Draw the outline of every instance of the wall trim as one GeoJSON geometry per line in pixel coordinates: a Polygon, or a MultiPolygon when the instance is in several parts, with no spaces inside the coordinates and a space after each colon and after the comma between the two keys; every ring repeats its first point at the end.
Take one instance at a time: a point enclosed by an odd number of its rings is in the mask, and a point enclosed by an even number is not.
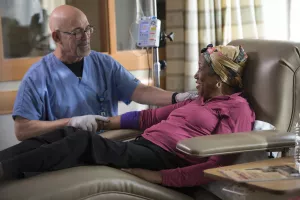
{"type": "MultiPolygon", "coordinates": [[[[24,58],[8,59],[4,59],[3,63],[3,67],[0,67],[1,70],[2,68],[2,72],[0,75],[0,81],[4,82],[5,81],[15,81],[22,80],[23,77],[27,71],[32,65],[33,64],[39,61],[42,57],[34,57],[30,58],[24,58]]],[[[119,62],[128,70],[139,70],[148,69],[149,67],[146,50],[132,50],[128,51],[120,51],[113,54],[111,56],[119,62]]],[[[150,68],[152,64],[151,53],[149,53],[150,66],[150,68]]]]}
{"type": "Polygon", "coordinates": [[[29,68],[35,63],[39,61],[42,57],[33,57],[31,58],[22,58],[8,59],[4,59],[3,62],[2,73],[0,77],[1,78],[0,81],[4,82],[5,81],[14,81],[21,80],[29,68]]]}

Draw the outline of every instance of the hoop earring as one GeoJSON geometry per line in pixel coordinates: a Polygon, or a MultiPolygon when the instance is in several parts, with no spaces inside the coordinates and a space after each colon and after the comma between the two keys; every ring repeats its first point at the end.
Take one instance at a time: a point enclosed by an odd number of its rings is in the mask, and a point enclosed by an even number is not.
{"type": "Polygon", "coordinates": [[[217,88],[221,88],[221,82],[219,82],[216,84],[217,88]]]}

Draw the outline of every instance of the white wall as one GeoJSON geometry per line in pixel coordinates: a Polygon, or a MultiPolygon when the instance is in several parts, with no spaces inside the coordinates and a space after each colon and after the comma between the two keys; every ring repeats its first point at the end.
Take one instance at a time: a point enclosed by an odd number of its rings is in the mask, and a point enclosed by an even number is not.
{"type": "Polygon", "coordinates": [[[272,40],[288,40],[296,42],[300,42],[300,29],[299,22],[300,14],[299,10],[300,6],[300,0],[264,0],[263,2],[264,8],[263,6],[263,11],[265,23],[265,38],[272,40]],[[292,3],[289,8],[288,2],[292,3]]]}
{"type": "Polygon", "coordinates": [[[137,38],[137,35],[135,29],[136,10],[136,1],[134,0],[125,0],[127,1],[121,0],[116,0],[115,2],[116,18],[116,22],[117,42],[117,49],[119,50],[123,50],[136,49],[132,45],[135,39],[131,39],[133,38],[137,38]],[[132,37],[131,37],[129,32],[132,32],[132,37]]]}
{"type": "MultiPolygon", "coordinates": [[[[4,149],[17,143],[18,142],[15,136],[14,131],[14,127],[13,120],[11,116],[12,115],[0,115],[0,150],[4,149]]],[[[18,89],[20,82],[21,81],[11,81],[9,82],[0,82],[0,91],[13,91],[18,89]]]]}
{"type": "Polygon", "coordinates": [[[125,50],[138,49],[136,48],[136,44],[138,33],[138,25],[136,22],[143,16],[150,16],[152,13],[150,5],[152,4],[152,1],[148,0],[115,0],[116,21],[117,43],[117,49],[120,50],[125,50]]]}
{"type": "Polygon", "coordinates": [[[11,115],[0,115],[0,150],[2,150],[17,143],[19,143],[18,142],[15,136],[14,131],[13,119],[12,119],[11,115]]]}

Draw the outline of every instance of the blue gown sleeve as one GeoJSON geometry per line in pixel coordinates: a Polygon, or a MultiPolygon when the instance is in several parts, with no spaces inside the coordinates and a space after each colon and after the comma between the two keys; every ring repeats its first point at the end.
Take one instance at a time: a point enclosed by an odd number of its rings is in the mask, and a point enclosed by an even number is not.
{"type": "Polygon", "coordinates": [[[131,102],[131,98],[134,91],[140,82],[137,78],[136,78],[119,63],[117,61],[116,64],[117,66],[114,75],[116,83],[116,86],[118,94],[118,99],[119,101],[123,101],[125,104],[129,104],[131,102]]]}
{"type": "Polygon", "coordinates": [[[42,118],[43,103],[40,96],[37,91],[34,84],[31,83],[27,80],[23,80],[19,88],[16,99],[15,100],[12,117],[15,119],[16,115],[30,120],[41,120],[42,118]]]}

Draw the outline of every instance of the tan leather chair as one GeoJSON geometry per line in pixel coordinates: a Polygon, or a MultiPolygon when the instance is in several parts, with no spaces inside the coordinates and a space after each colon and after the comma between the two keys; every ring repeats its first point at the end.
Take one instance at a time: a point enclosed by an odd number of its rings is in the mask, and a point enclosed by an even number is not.
{"type": "MultiPolygon", "coordinates": [[[[249,99],[256,113],[258,119],[268,122],[276,126],[277,130],[273,131],[252,132],[240,134],[216,135],[189,139],[181,142],[177,145],[178,150],[191,155],[203,157],[219,154],[240,153],[247,151],[264,151],[268,149],[288,148],[294,145],[292,134],[293,127],[298,118],[300,100],[299,96],[300,88],[300,75],[298,70],[300,63],[299,50],[300,44],[286,42],[255,40],[237,40],[230,43],[237,45],[241,44],[249,54],[249,60],[244,75],[244,82],[249,99]]],[[[191,196],[184,194],[176,189],[172,189],[150,183],[119,170],[104,166],[83,166],[69,169],[46,173],[26,179],[9,182],[0,185],[0,200],[6,200],[10,199],[51,200],[55,199],[72,200],[81,199],[98,200],[105,199],[109,200],[124,199],[131,199],[135,200],[148,199],[173,200],[212,199],[216,198],[203,190],[196,192],[197,196],[191,196]]],[[[102,136],[118,140],[127,140],[140,133],[136,131],[126,130],[119,130],[117,131],[107,132],[102,136]]]]}

